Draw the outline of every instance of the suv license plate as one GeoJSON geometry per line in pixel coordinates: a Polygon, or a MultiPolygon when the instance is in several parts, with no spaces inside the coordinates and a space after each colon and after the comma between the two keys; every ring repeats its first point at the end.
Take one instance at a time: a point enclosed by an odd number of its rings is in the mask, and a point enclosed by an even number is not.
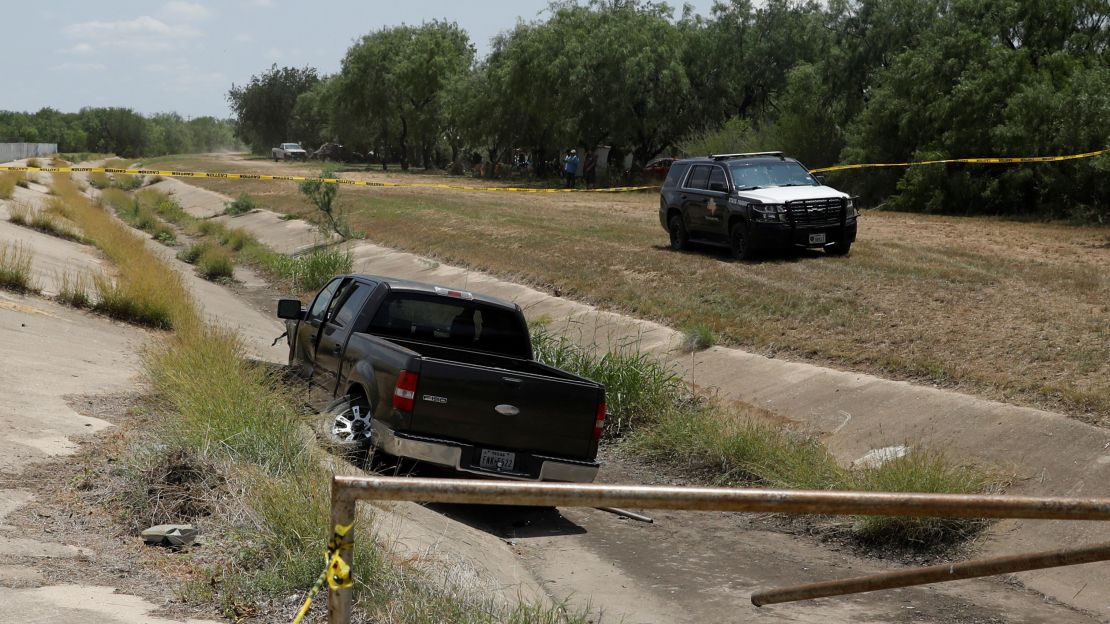
{"type": "Polygon", "coordinates": [[[480,456],[480,468],[505,472],[514,470],[515,457],[515,453],[502,451],[488,450],[482,450],[480,456]]]}
{"type": "Polygon", "coordinates": [[[808,238],[809,244],[824,244],[826,241],[826,233],[818,233],[816,234],[809,234],[808,238]]]}

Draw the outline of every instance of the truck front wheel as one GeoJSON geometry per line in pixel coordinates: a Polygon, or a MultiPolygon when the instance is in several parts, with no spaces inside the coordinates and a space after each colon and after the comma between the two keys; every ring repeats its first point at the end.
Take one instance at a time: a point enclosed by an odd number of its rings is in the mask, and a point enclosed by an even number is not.
{"type": "Polygon", "coordinates": [[[360,395],[340,397],[324,410],[326,421],[321,424],[326,428],[325,434],[328,444],[343,453],[353,453],[363,451],[370,446],[372,435],[372,409],[366,398],[360,395]]]}

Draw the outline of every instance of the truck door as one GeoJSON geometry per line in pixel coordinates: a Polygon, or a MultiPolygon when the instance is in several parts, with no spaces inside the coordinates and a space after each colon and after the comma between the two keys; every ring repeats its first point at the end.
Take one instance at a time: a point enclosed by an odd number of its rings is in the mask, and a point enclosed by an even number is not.
{"type": "Polygon", "coordinates": [[[318,334],[330,306],[343,280],[337,277],[327,284],[318,294],[312,303],[304,320],[297,325],[297,334],[295,338],[295,353],[296,373],[307,381],[311,378],[315,360],[318,334]]]}
{"type": "Polygon", "coordinates": [[[711,167],[707,165],[695,165],[681,190],[682,204],[688,230],[697,233],[700,238],[706,231],[706,217],[709,199],[707,195],[707,190],[711,167]]]}
{"type": "Polygon", "coordinates": [[[321,395],[322,402],[330,401],[338,390],[338,381],[342,372],[343,354],[347,341],[355,327],[355,322],[372,293],[372,287],[366,284],[352,281],[342,289],[322,327],[316,354],[316,365],[312,377],[313,390],[321,395]]]}

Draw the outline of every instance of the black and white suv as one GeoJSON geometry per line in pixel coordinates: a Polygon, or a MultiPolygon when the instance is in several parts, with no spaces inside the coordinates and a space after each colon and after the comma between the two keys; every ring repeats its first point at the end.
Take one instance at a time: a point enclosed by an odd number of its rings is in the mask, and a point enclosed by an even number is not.
{"type": "Polygon", "coordinates": [[[849,195],[826,186],[797,161],[786,157],[780,151],[741,154],[727,154],[680,160],[673,163],[661,190],[659,218],[662,225],[669,233],[672,249],[681,250],[696,242],[729,246],[737,259],[750,259],[760,250],[791,247],[820,248],[833,255],[847,255],[856,237],[858,214],[849,195]]]}

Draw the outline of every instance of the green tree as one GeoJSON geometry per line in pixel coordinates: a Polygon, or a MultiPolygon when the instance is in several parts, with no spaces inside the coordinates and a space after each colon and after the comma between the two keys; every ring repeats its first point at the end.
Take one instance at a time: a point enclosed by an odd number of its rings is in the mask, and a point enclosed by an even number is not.
{"type": "Polygon", "coordinates": [[[260,75],[252,76],[247,84],[239,86],[233,84],[228,93],[228,100],[238,122],[237,135],[256,153],[262,153],[281,142],[291,140],[301,140],[302,137],[289,136],[293,110],[299,96],[314,87],[320,80],[315,69],[306,67],[301,69],[288,67],[279,68],[275,63],[269,70],[260,75]]]}

